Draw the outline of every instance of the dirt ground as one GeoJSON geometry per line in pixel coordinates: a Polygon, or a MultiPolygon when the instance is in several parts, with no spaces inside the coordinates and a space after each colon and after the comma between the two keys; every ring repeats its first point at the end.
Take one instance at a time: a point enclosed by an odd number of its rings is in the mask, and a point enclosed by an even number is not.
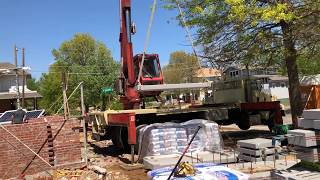
{"type": "MultiPolygon", "coordinates": [[[[141,169],[131,171],[127,171],[121,168],[120,165],[122,163],[129,163],[129,154],[121,155],[122,152],[114,146],[113,146],[111,141],[106,141],[96,142],[92,141],[91,144],[90,153],[92,157],[90,157],[91,161],[92,162],[106,168],[108,172],[115,172],[119,175],[114,178],[122,177],[119,179],[125,179],[142,180],[147,179],[147,170],[141,169]]],[[[235,148],[236,142],[239,140],[253,138],[261,137],[266,138],[271,138],[274,134],[270,133],[267,126],[252,126],[249,130],[245,131],[241,130],[235,125],[230,125],[221,127],[221,132],[224,142],[224,146],[227,150],[227,148],[235,148]]]]}
{"type": "MultiPolygon", "coordinates": [[[[63,180],[70,179],[78,180],[87,179],[95,179],[118,180],[125,180],[129,179],[136,180],[142,180],[147,179],[147,173],[148,171],[144,169],[140,169],[128,171],[123,169],[120,165],[130,162],[130,154],[123,154],[123,152],[115,147],[110,140],[101,141],[97,142],[93,140],[89,137],[88,153],[89,163],[91,165],[95,165],[102,168],[105,168],[107,171],[106,177],[103,178],[93,171],[87,169],[79,170],[79,175],[75,176],[71,170],[68,175],[68,171],[54,172],[55,176],[54,179],[59,179],[63,180]]],[[[224,144],[225,149],[235,148],[238,140],[254,138],[260,137],[267,138],[271,138],[274,134],[270,133],[267,126],[252,126],[249,130],[245,131],[241,130],[235,125],[230,125],[228,126],[221,126],[220,132],[223,138],[224,144]]],[[[291,123],[291,118],[290,114],[283,118],[285,124],[291,123]]],[[[135,158],[137,159],[137,155],[135,158]]]]}

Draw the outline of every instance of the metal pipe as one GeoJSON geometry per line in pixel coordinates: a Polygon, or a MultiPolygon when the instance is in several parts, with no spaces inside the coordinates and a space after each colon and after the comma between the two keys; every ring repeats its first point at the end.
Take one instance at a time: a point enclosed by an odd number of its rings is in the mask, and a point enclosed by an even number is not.
{"type": "Polygon", "coordinates": [[[87,137],[86,120],[85,104],[84,101],[83,82],[81,82],[80,88],[81,98],[81,102],[82,118],[83,133],[84,139],[84,158],[86,165],[88,164],[87,147],[87,137]]]}
{"type": "Polygon", "coordinates": [[[131,145],[131,164],[134,164],[134,145],[131,145]]]}
{"type": "Polygon", "coordinates": [[[19,85],[19,81],[18,70],[16,67],[15,71],[15,75],[16,87],[17,103],[17,109],[18,109],[22,108],[20,106],[20,98],[19,85]]]}
{"type": "MultiPolygon", "coordinates": [[[[22,79],[23,77],[22,82],[22,108],[25,108],[25,90],[26,78],[25,74],[26,75],[24,70],[22,70],[22,79]]],[[[25,67],[25,50],[26,49],[22,48],[22,67],[25,67]]]]}
{"type": "Polygon", "coordinates": [[[195,132],[188,144],[186,148],[184,149],[183,153],[180,157],[175,166],[172,170],[167,180],[171,180],[170,179],[174,173],[176,168],[178,167],[178,166],[185,154],[188,150],[195,137],[199,131],[201,127],[202,126],[198,126],[198,127],[195,132]]]}
{"type": "Polygon", "coordinates": [[[20,99],[19,84],[18,69],[17,54],[18,49],[17,48],[15,44],[14,46],[14,56],[15,70],[14,68],[15,73],[16,89],[16,94],[17,98],[16,109],[19,109],[20,107],[20,99]]]}

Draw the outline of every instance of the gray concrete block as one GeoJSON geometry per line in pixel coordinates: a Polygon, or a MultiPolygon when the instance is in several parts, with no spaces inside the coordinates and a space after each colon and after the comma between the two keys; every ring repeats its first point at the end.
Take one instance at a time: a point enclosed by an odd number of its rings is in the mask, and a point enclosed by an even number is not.
{"type": "Polygon", "coordinates": [[[237,141],[237,145],[238,145],[243,148],[258,149],[266,148],[271,147],[272,147],[272,140],[270,139],[258,138],[253,139],[241,140],[237,141]]]}
{"type": "Polygon", "coordinates": [[[308,148],[304,147],[300,147],[296,146],[295,148],[294,146],[294,149],[297,153],[297,158],[303,160],[310,162],[319,162],[319,156],[320,150],[320,146],[316,147],[310,147],[308,148]]]}
{"type": "Polygon", "coordinates": [[[309,119],[299,118],[298,121],[298,127],[308,129],[313,129],[320,130],[320,120],[314,119],[309,119]]]}
{"type": "Polygon", "coordinates": [[[304,110],[303,113],[303,118],[308,119],[319,119],[320,117],[320,109],[307,109],[309,110],[304,110]]]}
{"type": "Polygon", "coordinates": [[[309,130],[298,129],[294,130],[289,130],[288,133],[288,143],[291,144],[298,146],[307,147],[317,146],[316,136],[315,135],[315,131],[309,130]]]}
{"type": "MultiPolygon", "coordinates": [[[[259,156],[263,155],[263,151],[262,149],[257,150],[244,148],[240,147],[241,148],[237,148],[237,151],[242,154],[248,154],[254,156],[259,156]]],[[[268,155],[273,154],[275,153],[275,149],[273,148],[266,148],[265,152],[264,153],[264,154],[268,155]]]]}
{"type": "Polygon", "coordinates": [[[298,126],[299,128],[312,129],[314,125],[314,121],[310,119],[300,118],[298,120],[298,126]]]}
{"type": "Polygon", "coordinates": [[[320,130],[320,120],[313,120],[313,128],[317,130],[320,130]]]}

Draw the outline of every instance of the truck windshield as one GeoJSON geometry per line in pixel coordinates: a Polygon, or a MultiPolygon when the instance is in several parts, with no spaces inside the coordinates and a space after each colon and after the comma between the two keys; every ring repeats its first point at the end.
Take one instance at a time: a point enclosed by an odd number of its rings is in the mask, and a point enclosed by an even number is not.
{"type": "Polygon", "coordinates": [[[160,75],[158,65],[158,63],[156,59],[145,59],[142,71],[143,77],[145,77],[146,79],[146,77],[150,78],[159,77],[160,75]]]}

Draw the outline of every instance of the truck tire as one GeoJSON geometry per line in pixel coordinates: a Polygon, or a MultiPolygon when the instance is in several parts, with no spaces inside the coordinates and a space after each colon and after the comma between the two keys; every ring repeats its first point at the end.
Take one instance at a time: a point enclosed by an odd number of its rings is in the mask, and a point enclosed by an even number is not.
{"type": "Polygon", "coordinates": [[[129,152],[130,149],[128,143],[128,137],[127,128],[125,127],[113,126],[115,127],[110,128],[112,133],[111,137],[112,142],[116,147],[125,151],[125,152],[129,152]]]}
{"type": "Polygon", "coordinates": [[[247,112],[245,112],[241,114],[241,118],[237,125],[238,125],[238,127],[242,130],[248,130],[250,127],[249,116],[247,112]]]}
{"type": "Polygon", "coordinates": [[[92,139],[96,141],[100,141],[101,140],[101,136],[100,135],[96,133],[92,133],[92,139]]]}
{"type": "Polygon", "coordinates": [[[272,132],[274,125],[274,120],[276,115],[275,112],[270,112],[268,121],[267,122],[268,127],[270,131],[271,132],[272,132]]]}

